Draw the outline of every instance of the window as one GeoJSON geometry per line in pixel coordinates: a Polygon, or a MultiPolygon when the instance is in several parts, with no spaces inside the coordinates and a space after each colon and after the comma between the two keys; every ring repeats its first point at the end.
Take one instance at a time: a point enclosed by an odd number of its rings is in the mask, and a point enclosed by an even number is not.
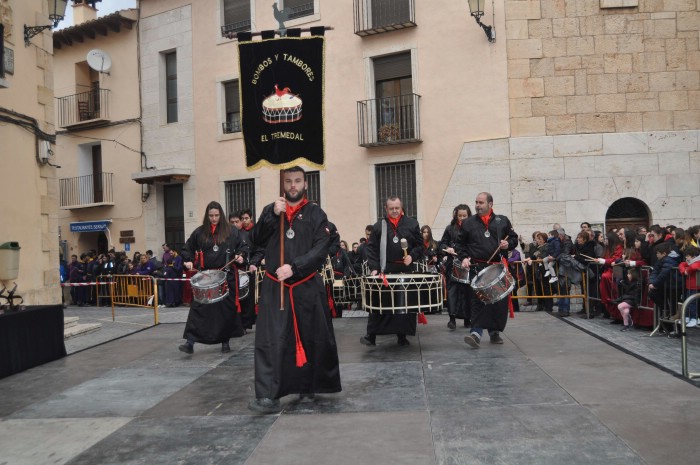
{"type": "Polygon", "coordinates": [[[174,123],[178,121],[178,109],[177,86],[177,67],[176,52],[165,53],[166,86],[166,112],[167,116],[166,121],[168,123],[174,123]]]}
{"type": "Polygon", "coordinates": [[[227,213],[229,214],[237,212],[243,209],[250,209],[252,213],[252,217],[256,219],[255,200],[255,179],[244,179],[246,180],[230,181],[225,183],[225,192],[227,213]]]}
{"type": "Polygon", "coordinates": [[[238,80],[223,82],[225,101],[225,114],[226,118],[223,124],[223,133],[226,134],[241,132],[240,115],[239,84],[238,80]]]}
{"type": "Polygon", "coordinates": [[[378,141],[383,142],[415,138],[415,107],[412,84],[411,55],[409,51],[397,54],[373,59],[374,69],[376,105],[378,128],[378,141]]]}
{"type": "Polygon", "coordinates": [[[0,23],[0,78],[3,78],[5,76],[4,59],[4,25],[0,23]]]}
{"type": "Polygon", "coordinates": [[[290,20],[314,14],[314,0],[284,0],[284,10],[289,10],[289,20],[290,20]]]}
{"type": "Polygon", "coordinates": [[[320,171],[306,171],[307,191],[307,200],[310,202],[314,202],[321,206],[320,183],[320,171]]]}
{"type": "Polygon", "coordinates": [[[251,28],[251,15],[250,0],[223,0],[223,16],[222,35],[224,36],[250,30],[251,28]]]}
{"type": "Polygon", "coordinates": [[[385,164],[379,164],[375,166],[376,201],[377,205],[377,218],[381,218],[385,215],[384,206],[386,199],[392,196],[397,196],[401,199],[405,215],[410,217],[417,218],[416,174],[415,164],[414,160],[409,162],[405,162],[385,164]]]}

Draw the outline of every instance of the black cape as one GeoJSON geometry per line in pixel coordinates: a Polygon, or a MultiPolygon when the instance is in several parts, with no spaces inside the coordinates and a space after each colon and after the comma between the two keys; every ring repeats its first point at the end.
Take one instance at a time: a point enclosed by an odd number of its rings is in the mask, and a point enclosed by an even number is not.
{"type": "MultiPolygon", "coordinates": [[[[440,258],[444,264],[444,268],[447,284],[447,300],[448,314],[456,318],[464,319],[466,324],[471,321],[471,313],[472,299],[475,299],[471,286],[467,283],[463,283],[455,280],[452,276],[453,262],[455,257],[451,254],[443,253],[440,258]]],[[[442,251],[449,247],[456,249],[460,234],[461,228],[456,224],[451,224],[446,227],[439,245],[439,250],[442,251]]]]}
{"type": "MultiPolygon", "coordinates": [[[[326,214],[317,205],[309,203],[303,207],[293,221],[294,238],[290,239],[285,235],[284,245],[285,263],[291,264],[294,275],[285,283],[293,286],[292,293],[300,340],[308,362],[302,367],[296,367],[296,345],[290,288],[285,284],[284,293],[284,310],[280,311],[280,295],[278,282],[266,275],[262,285],[255,335],[255,389],[257,398],[279,398],[292,393],[329,393],[341,391],[339,365],[336,342],[322,278],[317,272],[325,261],[328,253],[329,233],[326,214]]],[[[252,244],[265,248],[266,269],[273,277],[280,264],[279,217],[274,214],[273,204],[266,206],[252,232],[252,244]]],[[[285,216],[284,223],[285,234],[290,227],[285,216]]]]}
{"type": "MultiPolygon", "coordinates": [[[[238,285],[237,271],[233,267],[227,275],[229,290],[227,297],[220,301],[214,303],[202,304],[192,300],[183,336],[186,340],[207,344],[213,344],[226,342],[232,337],[241,337],[244,333],[236,301],[236,289],[238,285]]],[[[245,244],[241,241],[237,230],[233,227],[228,238],[219,238],[217,246],[218,250],[214,251],[214,241],[204,233],[201,225],[190,236],[182,252],[183,262],[192,261],[195,268],[201,264],[194,262],[195,252],[200,251],[204,252],[204,270],[221,268],[226,264],[227,250],[230,250],[230,260],[238,253],[245,253],[245,244]]]]}

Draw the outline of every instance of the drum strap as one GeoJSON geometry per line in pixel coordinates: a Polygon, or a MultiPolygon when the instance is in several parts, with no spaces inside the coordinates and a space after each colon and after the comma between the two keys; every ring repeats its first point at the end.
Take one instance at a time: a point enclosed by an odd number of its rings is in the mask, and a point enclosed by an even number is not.
{"type": "MultiPolygon", "coordinates": [[[[283,283],[289,290],[289,297],[291,305],[294,331],[295,332],[296,350],[296,367],[303,367],[307,362],[306,354],[300,339],[296,314],[295,309],[295,303],[293,293],[294,287],[308,281],[316,275],[316,272],[312,272],[311,274],[300,280],[292,284],[283,283]]],[[[276,282],[281,282],[275,276],[266,271],[266,276],[276,282]]]]}
{"type": "Polygon", "coordinates": [[[386,220],[382,219],[381,233],[380,254],[380,273],[384,273],[386,265],[386,259],[387,237],[387,227],[386,220]]]}

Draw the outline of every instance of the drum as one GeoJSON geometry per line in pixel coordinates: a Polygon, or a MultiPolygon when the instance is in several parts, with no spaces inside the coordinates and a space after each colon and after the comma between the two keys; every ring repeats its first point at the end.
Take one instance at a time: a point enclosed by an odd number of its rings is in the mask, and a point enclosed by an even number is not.
{"type": "Polygon", "coordinates": [[[340,280],[335,280],[332,287],[332,293],[335,304],[344,304],[346,299],[345,298],[345,287],[344,282],[341,278],[340,280]]]}
{"type": "Polygon", "coordinates": [[[218,302],[222,300],[227,296],[229,292],[226,279],[226,272],[219,270],[207,270],[199,272],[190,279],[192,290],[193,298],[197,303],[206,304],[218,302]]]}
{"type": "Polygon", "coordinates": [[[451,275],[451,280],[461,283],[469,284],[469,268],[462,267],[461,262],[458,258],[454,258],[453,263],[451,275]]]}
{"type": "Polygon", "coordinates": [[[324,285],[329,285],[334,283],[335,277],[331,259],[330,256],[327,256],[326,262],[321,270],[321,274],[323,278],[324,285]]]}
{"type": "Polygon", "coordinates": [[[261,285],[265,275],[265,268],[261,266],[257,268],[255,275],[255,303],[258,304],[261,292],[261,285]]]}
{"type": "Polygon", "coordinates": [[[364,276],[361,281],[363,309],[370,312],[402,314],[424,312],[434,312],[441,311],[443,306],[443,296],[442,277],[438,274],[386,274],[387,287],[380,276],[364,276]]]}
{"type": "Polygon", "coordinates": [[[510,273],[507,267],[500,263],[491,265],[479,272],[477,276],[471,281],[471,286],[474,290],[477,297],[483,302],[487,304],[491,304],[500,301],[511,293],[515,286],[515,280],[510,273]]]}
{"type": "Polygon", "coordinates": [[[250,278],[247,272],[238,269],[239,287],[239,292],[238,296],[239,300],[243,300],[248,297],[249,293],[250,285],[250,278]]]}

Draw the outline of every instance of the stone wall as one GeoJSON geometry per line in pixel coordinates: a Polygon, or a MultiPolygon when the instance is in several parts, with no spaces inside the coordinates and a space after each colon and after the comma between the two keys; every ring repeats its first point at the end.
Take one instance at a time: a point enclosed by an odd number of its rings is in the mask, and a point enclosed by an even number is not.
{"type": "Polygon", "coordinates": [[[699,48],[700,4],[697,0],[643,0],[622,3],[639,5],[625,8],[601,8],[601,0],[506,0],[505,5],[511,133],[512,137],[570,134],[684,130],[700,128],[700,52],[699,48]]]}
{"type": "Polygon", "coordinates": [[[651,222],[664,225],[669,223],[684,227],[700,223],[700,131],[662,131],[523,137],[465,143],[434,224],[435,237],[440,237],[445,226],[450,222],[452,210],[460,202],[473,207],[475,196],[483,190],[493,194],[495,211],[510,217],[517,232],[527,238],[533,231],[551,229],[552,224],[559,223],[572,233],[578,232],[580,222],[603,223],[609,206],[619,198],[632,197],[643,201],[649,209],[651,222]]]}

